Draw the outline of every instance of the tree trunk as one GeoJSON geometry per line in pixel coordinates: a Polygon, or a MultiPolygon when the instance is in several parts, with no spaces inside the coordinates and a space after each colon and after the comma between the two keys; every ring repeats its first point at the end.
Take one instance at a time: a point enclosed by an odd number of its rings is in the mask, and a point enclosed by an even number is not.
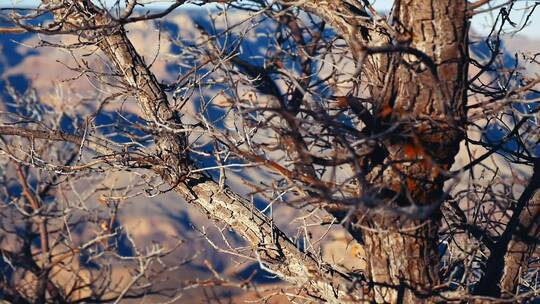
{"type": "Polygon", "coordinates": [[[536,248],[540,237],[540,191],[536,193],[520,216],[520,227],[523,227],[522,235],[514,235],[513,239],[509,242],[506,255],[504,259],[504,267],[500,283],[500,288],[504,295],[512,295],[516,293],[519,282],[519,278],[523,271],[528,269],[528,262],[531,255],[536,248]]]}
{"type": "Polygon", "coordinates": [[[518,286],[518,279],[523,269],[527,269],[528,261],[531,254],[536,248],[540,234],[540,191],[540,159],[536,159],[534,163],[534,168],[533,173],[528,184],[525,188],[512,210],[512,214],[507,224],[505,229],[494,246],[490,250],[490,255],[485,264],[485,271],[476,288],[475,293],[481,295],[494,297],[507,296],[511,296],[515,293],[518,286]]]}
{"type": "Polygon", "coordinates": [[[410,220],[392,216],[374,215],[364,222],[357,223],[356,227],[362,231],[368,264],[368,274],[374,284],[373,295],[375,302],[380,303],[394,302],[407,303],[415,303],[422,302],[422,298],[427,298],[431,287],[438,283],[437,226],[437,221],[410,220]]]}
{"type": "Polygon", "coordinates": [[[413,211],[407,214],[383,213],[374,210],[367,213],[359,211],[354,215],[349,230],[365,247],[365,258],[369,264],[368,274],[373,283],[373,295],[376,302],[394,302],[416,303],[424,301],[428,291],[438,284],[438,228],[440,224],[440,205],[444,199],[443,186],[445,173],[451,166],[458,151],[464,128],[468,62],[468,22],[466,14],[467,0],[395,0],[390,26],[380,25],[388,31],[384,33],[372,31],[368,24],[364,27],[362,19],[367,16],[362,6],[352,1],[319,1],[315,0],[302,3],[303,8],[317,15],[334,28],[346,42],[371,86],[372,98],[375,104],[374,115],[379,125],[378,133],[391,132],[385,137],[384,144],[388,154],[382,168],[376,168],[366,177],[371,189],[362,189],[365,195],[372,195],[375,188],[380,204],[390,209],[402,207],[413,211]]]}
{"type": "Polygon", "coordinates": [[[430,290],[439,283],[438,228],[440,224],[440,204],[444,199],[443,185],[444,181],[443,173],[449,169],[459,148],[463,133],[467,78],[467,34],[466,1],[444,0],[397,1],[393,18],[398,30],[393,39],[399,42],[398,46],[377,48],[383,54],[367,68],[380,67],[379,71],[372,71],[370,75],[380,75],[371,89],[374,100],[379,104],[374,113],[387,129],[398,126],[383,142],[389,154],[382,169],[371,172],[367,181],[379,189],[378,196],[385,206],[398,209],[397,214],[372,211],[366,213],[360,212],[355,216],[358,220],[354,227],[362,233],[365,244],[370,276],[374,283],[375,302],[391,302],[418,303],[424,301],[430,290]],[[408,214],[399,214],[401,207],[408,214]]]}

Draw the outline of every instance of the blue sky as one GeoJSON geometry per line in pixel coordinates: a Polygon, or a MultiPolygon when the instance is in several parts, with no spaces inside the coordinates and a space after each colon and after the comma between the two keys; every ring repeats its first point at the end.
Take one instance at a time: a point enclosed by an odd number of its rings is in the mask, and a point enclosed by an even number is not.
{"type": "MultiPolygon", "coordinates": [[[[529,20],[530,24],[521,32],[521,34],[534,39],[540,39],[539,28],[540,30],[540,5],[529,20]]],[[[475,31],[481,34],[485,34],[489,32],[489,25],[493,23],[493,16],[489,13],[483,13],[475,16],[472,21],[472,25],[475,31]]],[[[534,5],[535,0],[518,0],[514,6],[514,9],[510,17],[512,21],[516,22],[521,27],[524,21],[523,15],[524,11],[524,8],[534,5]]],[[[0,0],[0,7],[29,7],[36,6],[41,1],[37,0],[0,0]]],[[[171,0],[143,0],[139,2],[149,3],[145,6],[148,8],[158,8],[163,7],[172,2],[171,0]]],[[[376,9],[383,11],[389,10],[392,6],[393,0],[378,0],[373,2],[376,9]]],[[[491,2],[495,5],[506,2],[506,0],[494,0],[491,2]]],[[[100,0],[110,3],[114,3],[116,0],[100,0]]],[[[194,7],[189,5],[183,5],[183,7],[194,7]]]]}

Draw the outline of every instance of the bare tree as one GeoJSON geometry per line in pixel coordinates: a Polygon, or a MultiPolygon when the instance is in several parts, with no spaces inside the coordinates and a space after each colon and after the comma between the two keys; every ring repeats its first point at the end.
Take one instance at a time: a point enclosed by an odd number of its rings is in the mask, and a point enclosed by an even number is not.
{"type": "MultiPolygon", "coordinates": [[[[538,54],[516,53],[510,65],[502,43],[508,25],[517,33],[526,26],[539,3],[525,3],[520,22],[511,19],[516,2],[433,0],[395,1],[388,15],[380,15],[368,1],[176,1],[161,12],[137,10],[140,1],[43,0],[37,9],[5,11],[11,27],[0,29],[0,33],[30,32],[45,35],[39,46],[52,46],[75,55],[69,68],[108,89],[107,94],[97,94],[92,110],[74,109],[71,128],[62,125],[62,119],[42,110],[38,95],[10,93],[15,106],[2,112],[3,206],[2,210],[3,235],[16,239],[14,248],[1,247],[5,268],[21,274],[1,276],[0,295],[13,302],[116,302],[154,292],[177,300],[188,284],[167,291],[154,288],[165,268],[151,266],[172,251],[158,246],[142,253],[133,243],[134,254],[117,254],[119,237],[130,238],[115,217],[121,201],[133,196],[172,192],[242,238],[243,245],[232,244],[224,232],[220,244],[200,231],[214,249],[254,262],[290,285],[273,292],[297,301],[342,303],[347,302],[410,303],[478,300],[519,301],[538,297],[537,260],[540,173],[538,117],[538,78],[522,68],[535,68],[538,54]],[[176,82],[160,82],[130,39],[127,30],[132,23],[160,20],[187,3],[210,7],[207,24],[195,21],[196,39],[168,34],[177,47],[176,62],[181,68],[176,82]],[[113,277],[78,280],[73,286],[55,279],[55,269],[92,249],[90,256],[105,268],[118,260],[135,260],[131,283],[116,287],[113,277]],[[324,258],[320,248],[326,236],[315,237],[309,230],[316,226],[344,228],[357,248],[356,257],[364,262],[361,268],[350,269],[324,258]],[[297,208],[304,233],[296,239],[276,226],[270,211],[275,203],[297,208]],[[106,133],[96,119],[110,103],[136,103],[139,116],[114,121],[115,137],[106,133]],[[130,185],[94,189],[81,196],[77,187],[84,179],[95,180],[105,171],[134,175],[130,185]],[[482,12],[495,17],[489,36],[479,38],[470,33],[469,20],[482,12]],[[247,199],[228,186],[233,175],[240,175],[252,192],[247,199]],[[73,241],[70,231],[84,222],[98,232],[73,241]],[[264,179],[250,180],[250,172],[258,172],[264,179]],[[77,37],[71,44],[54,37],[77,37]],[[99,66],[83,58],[98,58],[99,66]],[[12,180],[20,190],[13,195],[12,180]],[[85,206],[97,201],[98,209],[85,206]],[[68,190],[73,198],[61,197],[68,190]],[[261,208],[253,200],[265,202],[261,208]]],[[[215,279],[205,285],[255,286],[253,282],[233,282],[208,265],[215,279]]],[[[89,266],[79,265],[64,270],[78,278],[89,266]]],[[[190,260],[169,262],[180,266],[190,260]]]]}

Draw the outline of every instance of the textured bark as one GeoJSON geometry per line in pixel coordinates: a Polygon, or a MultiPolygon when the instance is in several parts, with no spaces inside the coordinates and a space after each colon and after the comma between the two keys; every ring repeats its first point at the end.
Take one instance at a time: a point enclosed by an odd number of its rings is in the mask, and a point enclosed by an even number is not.
{"type": "Polygon", "coordinates": [[[381,83],[381,88],[374,88],[371,92],[381,92],[385,95],[373,96],[383,102],[379,106],[379,117],[394,124],[401,124],[397,133],[384,142],[389,154],[387,161],[388,167],[381,173],[376,171],[371,176],[371,182],[397,194],[398,198],[388,203],[399,206],[418,205],[432,211],[419,215],[420,219],[411,219],[407,216],[377,215],[368,217],[365,224],[361,222],[359,227],[362,231],[369,254],[370,273],[374,283],[387,284],[398,288],[375,288],[375,301],[415,303],[423,301],[423,292],[428,292],[439,283],[438,271],[439,259],[437,247],[439,220],[439,204],[443,198],[443,180],[441,173],[449,169],[458,150],[462,134],[460,129],[463,125],[467,68],[466,63],[467,46],[466,39],[467,30],[465,13],[466,1],[440,0],[428,2],[418,1],[401,1],[395,12],[395,17],[402,26],[401,34],[405,36],[409,45],[430,57],[436,66],[437,80],[428,66],[420,66],[417,71],[419,59],[409,55],[395,55],[389,59],[389,63],[398,65],[396,69],[390,64],[388,71],[392,85],[381,83]],[[392,160],[405,162],[390,164],[392,160]],[[390,88],[388,92],[383,91],[385,86],[390,88]],[[392,109],[386,118],[388,108],[392,109]],[[367,226],[372,229],[365,229],[361,226],[367,226]]]}
{"type": "Polygon", "coordinates": [[[438,275],[437,232],[438,225],[437,221],[415,221],[396,217],[379,215],[370,217],[364,222],[359,222],[355,225],[363,235],[364,243],[367,249],[368,273],[370,278],[375,284],[373,292],[374,300],[379,303],[391,302],[416,303],[420,302],[430,297],[430,288],[439,282],[438,275]]]}
{"type": "Polygon", "coordinates": [[[415,303],[424,301],[431,288],[438,284],[438,255],[437,246],[440,211],[438,205],[443,198],[443,180],[442,173],[450,167],[457,152],[463,135],[465,94],[467,77],[467,32],[466,1],[444,0],[425,1],[421,0],[404,0],[396,2],[393,15],[396,32],[392,34],[392,38],[368,31],[369,35],[357,29],[362,21],[349,9],[354,5],[345,1],[313,1],[313,5],[306,4],[309,10],[319,15],[336,29],[347,42],[359,64],[363,64],[365,74],[373,85],[371,89],[373,99],[378,104],[374,114],[384,127],[398,126],[384,143],[388,153],[384,169],[372,172],[368,177],[369,181],[379,192],[381,203],[393,207],[410,207],[414,205],[427,208],[418,214],[418,218],[373,212],[356,214],[353,235],[362,235],[369,267],[368,273],[374,285],[375,302],[396,302],[415,303]],[[394,45],[387,44],[392,40],[394,45]]]}
{"type": "Polygon", "coordinates": [[[225,223],[250,244],[265,266],[282,279],[295,285],[317,299],[332,303],[359,302],[368,302],[369,298],[351,284],[352,279],[334,270],[328,265],[316,260],[308,253],[301,252],[278,228],[274,226],[269,218],[254,209],[252,203],[240,197],[228,189],[221,189],[217,183],[203,175],[195,175],[190,177],[186,182],[177,186],[176,191],[188,202],[196,206],[211,219],[217,222],[225,223]]]}

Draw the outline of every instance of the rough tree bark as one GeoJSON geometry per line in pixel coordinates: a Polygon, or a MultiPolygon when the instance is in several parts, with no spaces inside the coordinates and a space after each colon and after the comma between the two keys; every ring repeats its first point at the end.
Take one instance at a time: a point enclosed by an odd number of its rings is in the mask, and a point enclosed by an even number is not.
{"type": "MultiPolygon", "coordinates": [[[[390,126],[398,126],[384,142],[388,153],[383,171],[372,171],[368,177],[369,184],[380,187],[379,196],[388,206],[417,207],[418,219],[405,215],[357,212],[351,234],[364,236],[359,241],[365,243],[369,277],[374,283],[374,301],[416,303],[424,301],[430,290],[439,283],[438,268],[439,255],[438,250],[439,205],[444,199],[443,187],[444,179],[443,173],[449,169],[453,162],[463,136],[467,80],[468,38],[467,2],[450,0],[425,1],[421,0],[404,1],[396,1],[391,22],[396,31],[388,33],[391,37],[381,35],[366,28],[368,34],[357,29],[362,26],[362,20],[351,9],[352,3],[345,1],[328,2],[324,1],[314,1],[306,5],[307,9],[317,14],[334,27],[348,43],[358,64],[363,64],[370,82],[374,83],[371,88],[372,97],[376,105],[374,115],[380,121],[379,132],[385,131],[390,126]]],[[[378,20],[381,25],[385,29],[384,21],[378,20]]]]}
{"type": "Polygon", "coordinates": [[[381,284],[381,288],[375,288],[377,301],[416,303],[421,302],[422,292],[427,292],[439,283],[438,264],[439,256],[438,249],[439,205],[444,198],[443,188],[444,180],[443,173],[449,169],[458,151],[465,119],[464,114],[467,80],[467,38],[466,1],[438,0],[429,2],[419,0],[415,1],[400,1],[394,12],[395,22],[401,25],[399,34],[408,46],[421,51],[432,59],[436,69],[436,75],[427,64],[416,69],[419,59],[409,55],[394,54],[390,56],[387,70],[377,87],[371,89],[375,99],[382,102],[379,106],[379,117],[392,123],[401,125],[385,143],[389,154],[386,160],[388,167],[382,172],[375,172],[370,175],[370,183],[384,185],[393,198],[387,203],[402,206],[417,206],[429,210],[424,214],[420,214],[418,219],[411,219],[409,215],[401,216],[378,214],[372,216],[360,214],[357,228],[363,232],[368,254],[369,269],[373,282],[381,284]],[[385,288],[384,285],[398,286],[397,289],[385,288]],[[393,109],[387,116],[387,107],[393,109]]]}

